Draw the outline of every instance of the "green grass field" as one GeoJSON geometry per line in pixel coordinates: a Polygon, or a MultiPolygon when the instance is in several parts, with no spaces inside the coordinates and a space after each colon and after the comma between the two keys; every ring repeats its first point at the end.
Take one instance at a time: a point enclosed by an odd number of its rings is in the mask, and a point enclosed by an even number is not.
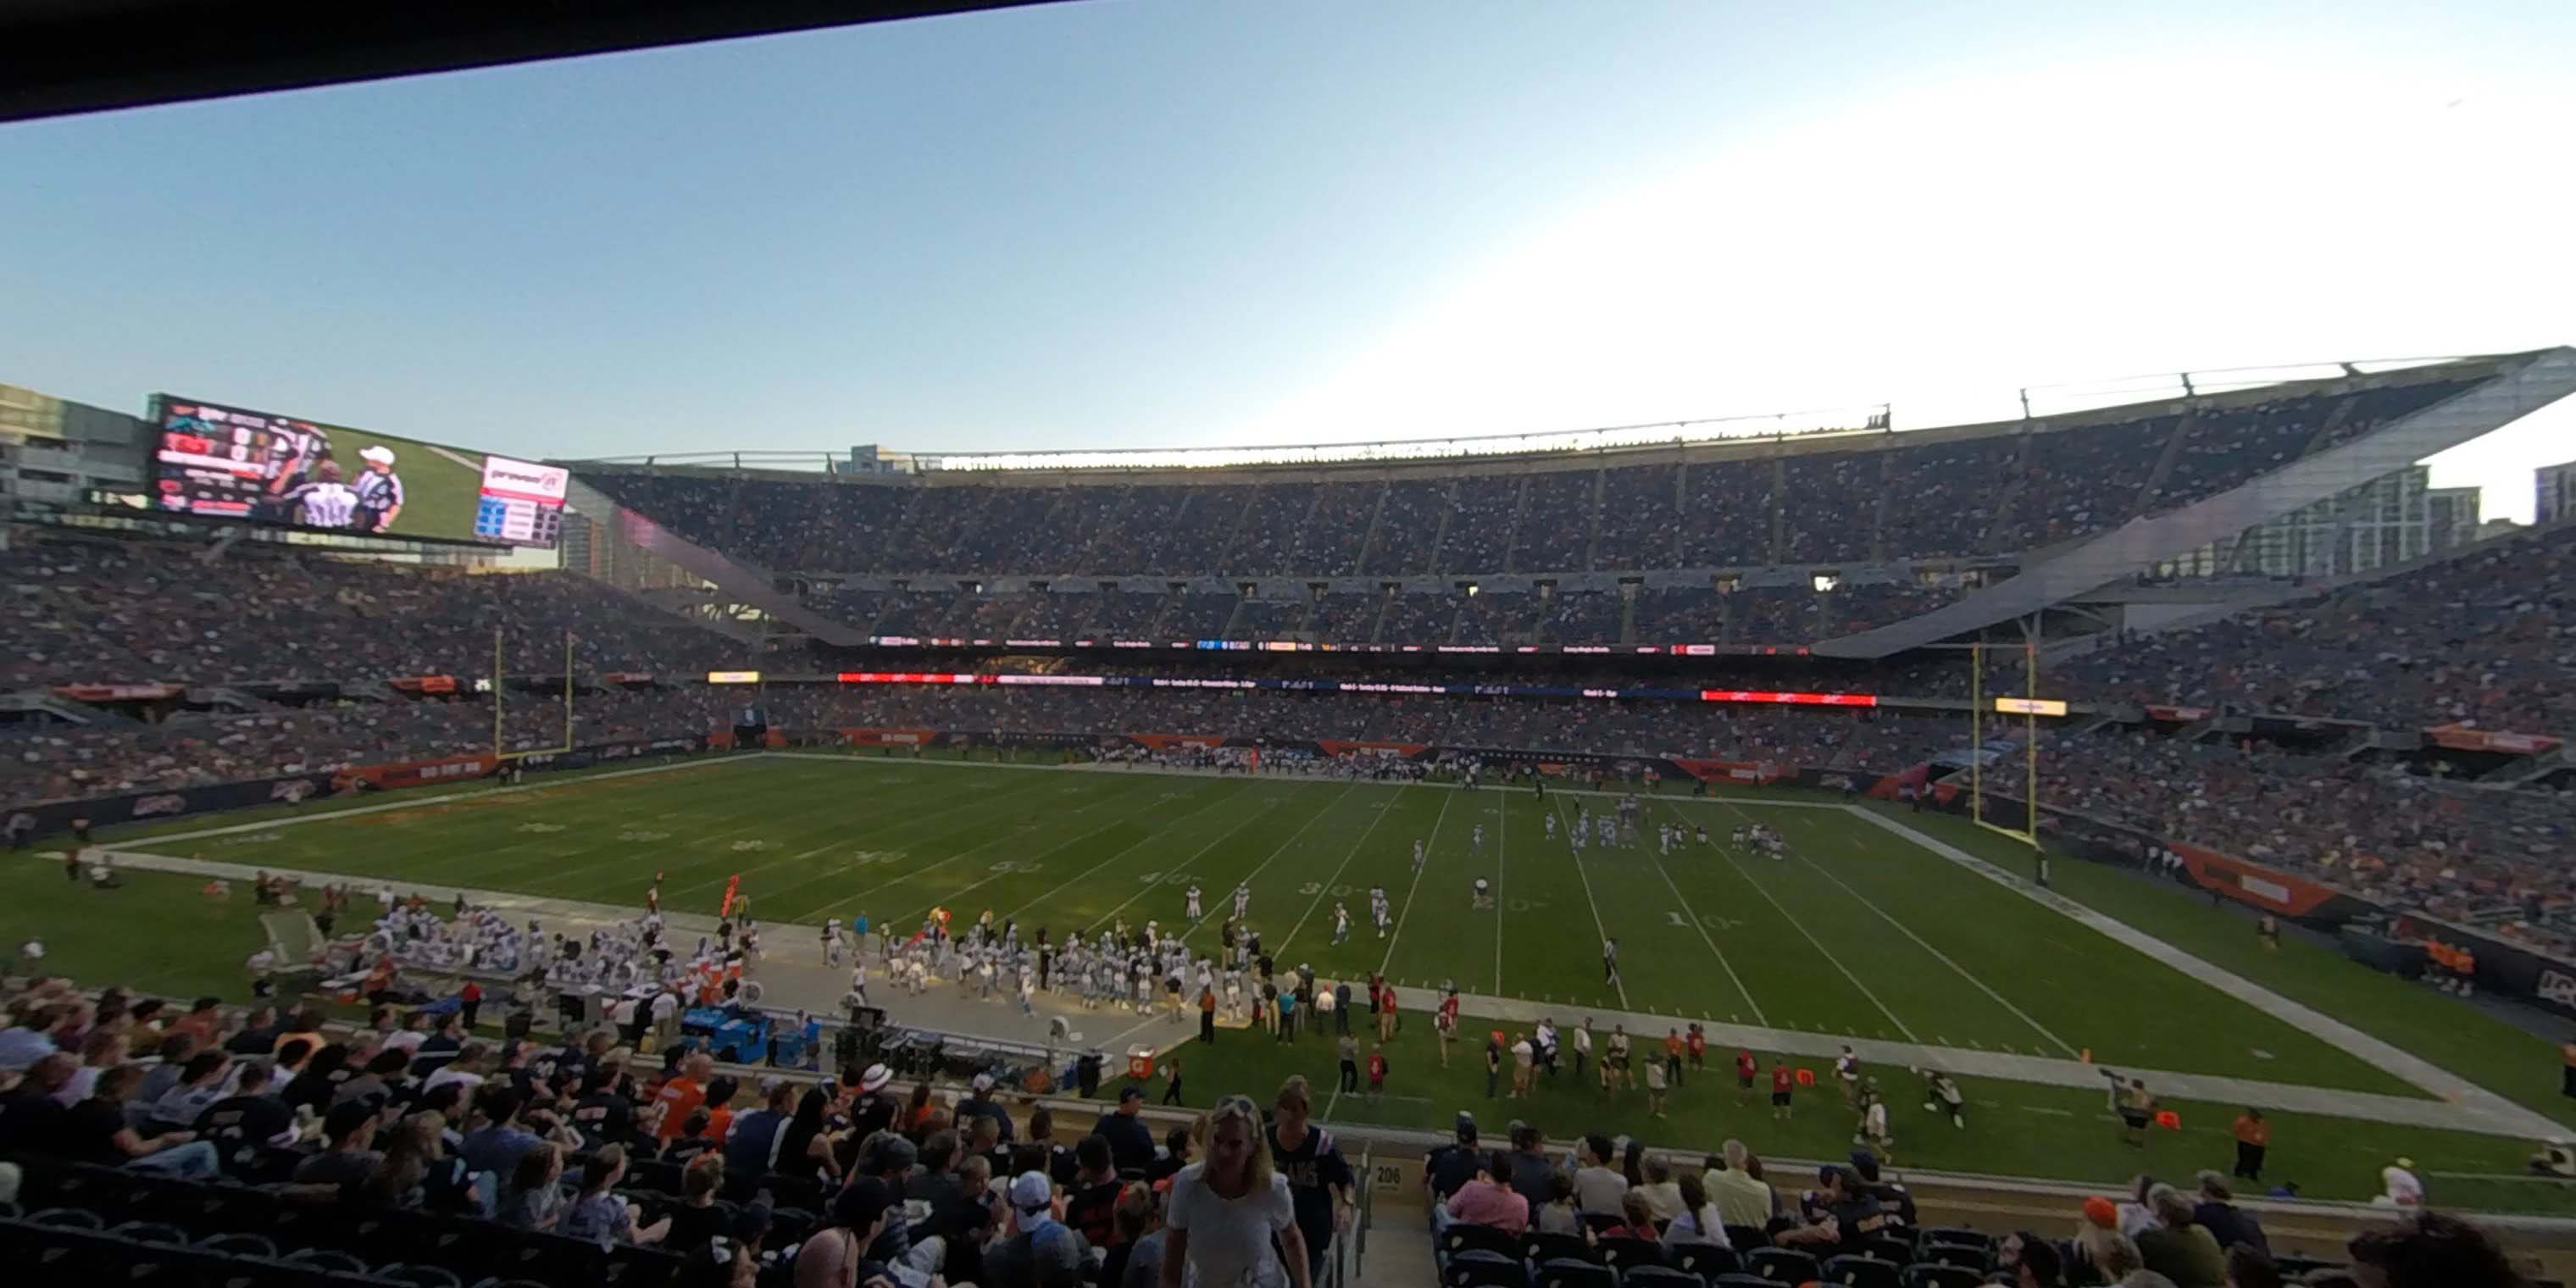
{"type": "MultiPolygon", "coordinates": [[[[736,873],[764,922],[802,923],[863,912],[881,924],[909,924],[937,905],[969,918],[985,908],[1054,930],[1182,918],[1183,889],[1195,881],[1220,917],[1237,881],[1251,887],[1251,920],[1281,963],[1309,962],[1326,978],[1367,975],[1547,1003],[1565,1026],[1594,1008],[2059,1057],[2419,1098],[2410,1084],[1809,794],[1650,800],[1653,813],[1707,829],[1720,844],[1659,857],[1651,844],[1574,856],[1543,827],[1577,798],[1263,778],[1037,771],[866,756],[765,757],[689,763],[664,772],[555,778],[518,792],[428,789],[361,801],[323,801],[107,834],[119,849],[633,905],[658,869],[668,908],[709,912],[736,873]],[[1730,852],[1726,833],[1751,820],[1779,829],[1792,850],[1782,861],[1730,852]],[[1397,932],[1382,940],[1367,926],[1368,887],[1380,882],[1396,907],[1397,932]],[[1603,983],[1598,947],[1604,931],[1622,942],[1620,986],[1603,983]],[[1334,902],[1350,905],[1352,937],[1331,942],[1334,902]],[[1470,884],[1492,882],[1494,907],[1470,908],[1470,884]],[[1408,858],[1417,838],[1430,852],[1417,880],[1408,858]]],[[[2557,1096],[2549,1044],[2463,1006],[2296,942],[2264,953],[2239,918],[2125,874],[2060,861],[2058,890],[2547,1112],[2557,1096]]],[[[2231,1106],[2179,1105],[2186,1127],[2135,1153],[2115,1143],[2099,1093],[1991,1078],[1966,1083],[1977,1116],[1965,1133],[1921,1113],[1912,1077],[1886,1069],[1903,1162],[2115,1181],[2130,1171],[2225,1164],[2231,1106]]],[[[137,875],[123,924],[69,933],[40,912],[65,884],[50,864],[13,865],[0,922],[14,936],[41,927],[66,967],[147,987],[239,993],[239,962],[254,937],[247,914],[206,910],[183,881],[137,875]]],[[[2528,1144],[2485,1135],[2276,1114],[2277,1170],[2320,1194],[2360,1196],[2388,1156],[2407,1151],[2430,1171],[2513,1172],[2528,1144]]],[[[1774,1155],[1838,1156],[1851,1124],[1825,1092],[1791,1125],[1695,1085],[1655,1140],[1742,1135],[1774,1155]]],[[[1335,1107],[1340,1118],[1434,1127],[1483,1096],[1481,1060],[1463,1044],[1442,1072],[1418,1022],[1398,1042],[1403,1097],[1335,1107]]],[[[1328,1047],[1230,1038],[1192,1062],[1191,1098],[1270,1085],[1292,1068],[1331,1083],[1328,1047]]],[[[1642,1092],[1608,1105],[1569,1085],[1518,1112],[1558,1131],[1643,1129],[1642,1092]]],[[[1900,815],[1928,835],[2019,868],[2019,846],[1950,818],[1900,815]]],[[[2458,1181],[2487,1206],[2576,1210],[2554,1187],[2458,1181]]]]}

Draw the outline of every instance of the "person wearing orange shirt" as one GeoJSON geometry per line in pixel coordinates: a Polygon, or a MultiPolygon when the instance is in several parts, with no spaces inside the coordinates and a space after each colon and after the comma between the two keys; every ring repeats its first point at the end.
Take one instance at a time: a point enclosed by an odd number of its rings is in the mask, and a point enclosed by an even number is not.
{"type": "Polygon", "coordinates": [[[1668,1028],[1668,1034],[1664,1042],[1664,1062],[1667,1078],[1676,1085],[1680,1083],[1686,1044],[1678,1029],[1668,1028]]]}
{"type": "Polygon", "coordinates": [[[2237,1158],[2232,1176],[2258,1182],[2269,1140],[2269,1126],[2258,1109],[2246,1107],[2234,1123],[2231,1131],[2236,1141],[2237,1158]]]}
{"type": "Polygon", "coordinates": [[[656,1094],[655,1103],[661,1108],[661,1116],[655,1128],[655,1135],[659,1141],[666,1143],[680,1136],[688,1115],[705,1104],[706,1085],[713,1068],[712,1058],[703,1053],[695,1053],[683,1059],[681,1075],[665,1082],[656,1094]]]}

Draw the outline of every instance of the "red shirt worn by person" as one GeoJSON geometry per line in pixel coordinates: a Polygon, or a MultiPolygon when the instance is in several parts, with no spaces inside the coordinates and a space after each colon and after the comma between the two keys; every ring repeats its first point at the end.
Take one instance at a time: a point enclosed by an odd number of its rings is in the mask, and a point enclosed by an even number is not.
{"type": "Polygon", "coordinates": [[[1528,1200],[1502,1181],[1489,1179],[1467,1184],[1449,1199],[1445,1209],[1450,1216],[1461,1222],[1490,1226],[1510,1235],[1518,1235],[1526,1229],[1528,1222],[1528,1200]]]}
{"type": "Polygon", "coordinates": [[[1453,994],[1443,1000],[1438,1011],[1441,1027],[1445,1030],[1454,1031],[1459,1013],[1459,999],[1453,994]]]}
{"type": "Polygon", "coordinates": [[[1694,1064],[1704,1058],[1706,1047],[1706,1040],[1703,1032],[1694,1030],[1686,1037],[1686,1046],[1694,1064]]]}
{"type": "Polygon", "coordinates": [[[1758,1074],[1757,1060],[1748,1052],[1740,1052],[1736,1062],[1737,1071],[1740,1079],[1744,1085],[1751,1086],[1758,1074]]]}
{"type": "Polygon", "coordinates": [[[1772,1089],[1775,1094],[1789,1094],[1792,1089],[1791,1073],[1784,1067],[1772,1070],[1772,1089]]]}
{"type": "Polygon", "coordinates": [[[1382,1053],[1372,1053],[1368,1059],[1368,1075],[1372,1084],[1381,1084],[1387,1075],[1388,1062],[1382,1053]]]}

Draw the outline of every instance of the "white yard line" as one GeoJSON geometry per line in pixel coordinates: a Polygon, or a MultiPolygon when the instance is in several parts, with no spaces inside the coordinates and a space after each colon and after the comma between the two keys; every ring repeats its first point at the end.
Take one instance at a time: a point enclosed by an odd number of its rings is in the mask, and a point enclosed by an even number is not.
{"type": "MultiPolygon", "coordinates": [[[[1390,798],[1377,813],[1330,876],[1320,883],[1318,891],[1306,910],[1293,925],[1288,935],[1280,940],[1272,955],[1283,959],[1289,944],[1325,898],[1330,897],[1330,891],[1349,864],[1364,848],[1376,829],[1395,809],[1396,800],[1390,798]]],[[[1438,824],[1435,819],[1434,838],[1437,834],[1438,824]]],[[[1426,867],[1428,851],[1426,846],[1426,867]]],[[[1400,932],[1401,913],[1398,928],[1400,932]]]]}
{"type": "MultiPolygon", "coordinates": [[[[1136,849],[1161,837],[1165,831],[1157,830],[1118,850],[1067,881],[1010,911],[1005,915],[1015,918],[1019,913],[1080,882],[1136,849]]],[[[1218,794],[1200,806],[1187,811],[1162,826],[1167,829],[1208,810],[1236,799],[1239,793],[1218,794]]],[[[998,873],[965,889],[970,890],[1013,873],[998,873]]],[[[1238,829],[1231,829],[1198,852],[1202,854],[1238,829]]],[[[955,898],[954,894],[942,898],[955,898]]],[[[963,889],[955,894],[966,893],[963,889]]]]}
{"type": "MultiPolygon", "coordinates": [[[[1605,924],[1591,889],[1580,850],[1571,850],[1573,862],[1583,886],[1589,906],[1596,924],[1596,937],[1600,945],[1606,947],[1609,941],[1605,924]]],[[[1626,1010],[1630,1004],[1624,989],[1624,974],[1613,970],[1610,979],[1619,995],[1621,1008],[1626,1010]]],[[[1569,838],[1572,825],[1569,821],[1569,838]]]]}
{"type": "MultiPolygon", "coordinates": [[[[1247,886],[1283,852],[1326,814],[1335,810],[1358,784],[1353,783],[1351,788],[1346,790],[1321,810],[1312,815],[1283,841],[1258,865],[1249,873],[1239,879],[1238,884],[1247,886]]],[[[1114,907],[1109,912],[1094,920],[1085,930],[1110,921],[1117,913],[1158,887],[1160,883],[1142,884],[1138,892],[1114,907]]],[[[1185,931],[1182,938],[1186,939],[1189,932],[1185,931]]],[[[1183,864],[1185,870],[1188,861],[1183,864]]],[[[1192,862],[1198,856],[1193,856],[1192,862]]],[[[1276,808],[1275,802],[1272,808],[1276,808]]]]}
{"type": "MultiPolygon", "coordinates": [[[[1818,939],[1754,878],[1750,870],[1735,857],[1730,846],[1718,845],[1720,851],[1748,884],[1815,948],[1821,957],[1830,962],[1856,989],[1891,1021],[1908,1042],[1920,1042],[1919,1037],[1829,949],[1818,939]]],[[[1751,826],[1757,821],[1731,803],[1726,807],[1751,826]]]]}
{"type": "MultiPolygon", "coordinates": [[[[1394,931],[1390,934],[1388,945],[1377,974],[1382,977],[1386,974],[1405,922],[1408,918],[1411,907],[1417,898],[1420,883],[1429,863],[1436,855],[1436,841],[1450,803],[1455,797],[1444,797],[1439,813],[1435,816],[1434,826],[1425,844],[1425,856],[1423,864],[1416,868],[1404,907],[1400,910],[1394,931]]],[[[1345,868],[1349,860],[1347,856],[1344,862],[1345,868]]],[[[1386,814],[1381,813],[1380,822],[1386,814]]],[[[1358,852],[1355,845],[1353,853],[1358,852]]],[[[1300,925],[1304,924],[1301,917],[1300,925]]]]}
{"type": "MultiPolygon", "coordinates": [[[[1247,828],[1257,825],[1272,809],[1276,809],[1282,802],[1274,801],[1255,814],[1216,836],[1168,871],[1186,873],[1190,866],[1211,851],[1233,839],[1247,828]]],[[[1160,887],[1163,873],[1157,873],[1153,881],[1140,881],[1138,892],[1131,895],[1110,910],[1082,927],[1086,932],[1110,921],[1115,914],[1147,893],[1160,887]]],[[[1045,899],[1048,895],[1042,895],[1024,908],[1045,899]]],[[[1067,887],[1061,886],[1047,893],[1051,895],[1067,887]]]]}
{"type": "Polygon", "coordinates": [[[1494,881],[1494,992],[1498,995],[1502,994],[1503,966],[1503,916],[1507,907],[1504,894],[1504,868],[1507,849],[1507,823],[1511,798],[1507,793],[1498,809],[1496,864],[1496,873],[1494,881]]]}
{"type": "Polygon", "coordinates": [[[1817,872],[1951,970],[1976,989],[1982,992],[2070,1057],[2079,1055],[2078,1048],[2061,1038],[1973,974],[1926,941],[1855,888],[1819,864],[1799,852],[1798,860],[1817,872]]]}
{"type": "MultiPolygon", "coordinates": [[[[927,872],[1043,826],[1045,821],[1018,825],[1001,835],[958,851],[919,867],[909,869],[897,881],[927,872]]],[[[904,819],[900,825],[907,828],[921,822],[966,810],[990,809],[996,801],[1016,799],[1019,792],[1015,790],[991,796],[969,796],[954,805],[904,819]]],[[[845,836],[797,856],[746,870],[756,871],[815,856],[831,850],[862,844],[860,838],[845,836]]],[[[788,893],[845,875],[848,869],[824,872],[773,891],[763,892],[761,897],[774,900],[788,893]]],[[[851,898],[859,898],[892,882],[883,882],[851,898]]],[[[942,831],[932,831],[928,837],[944,835],[942,831]]],[[[702,883],[710,887],[718,882],[702,883]]]]}
{"type": "Polygon", "coordinates": [[[282,828],[451,802],[517,794],[561,786],[647,774],[666,773],[745,763],[743,758],[713,757],[692,761],[652,765],[585,775],[575,778],[408,798],[376,804],[214,828],[132,839],[135,854],[152,852],[141,847],[157,847],[179,842],[282,828]]]}
{"type": "MultiPolygon", "coordinates": [[[[1708,931],[1704,923],[1685,897],[1661,860],[1660,854],[1652,857],[1657,870],[1671,891],[1683,914],[1697,931],[1753,1013],[1757,1024],[1767,1027],[1768,1023],[1757,1001],[1708,931]]],[[[1676,812],[1675,818],[1685,825],[1690,821],[1676,812]]]]}

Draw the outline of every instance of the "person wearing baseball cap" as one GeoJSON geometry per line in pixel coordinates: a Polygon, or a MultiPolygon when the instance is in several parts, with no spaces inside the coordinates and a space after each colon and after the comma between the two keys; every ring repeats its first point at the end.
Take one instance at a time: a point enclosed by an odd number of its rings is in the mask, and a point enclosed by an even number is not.
{"type": "Polygon", "coordinates": [[[378,532],[387,530],[397,519],[404,505],[404,492],[400,477],[393,472],[395,453],[380,444],[364,448],[359,454],[366,466],[352,486],[357,496],[358,518],[357,526],[361,531],[378,532]]]}
{"type": "Polygon", "coordinates": [[[953,1112],[954,1125],[962,1136],[970,1133],[975,1119],[991,1120],[997,1125],[1000,1141],[1006,1144],[1013,1141],[1015,1128],[1005,1107],[992,1096],[997,1081],[988,1073],[979,1073],[972,1080],[970,1094],[955,1105],[953,1112]]]}
{"type": "Polygon", "coordinates": [[[1055,1189],[1047,1174],[1031,1170],[1015,1177],[1005,1191],[1011,1217],[1007,1235],[986,1251],[984,1281],[999,1284],[1080,1285],[1088,1253],[1087,1241],[1061,1221],[1055,1189]]]}
{"type": "Polygon", "coordinates": [[[1453,1119],[1454,1143],[1434,1149],[1425,1159],[1424,1182],[1434,1210],[1441,1208],[1450,1196],[1473,1180],[1484,1159],[1478,1146],[1479,1134],[1477,1124],[1471,1113],[1460,1110],[1453,1119]]]}

